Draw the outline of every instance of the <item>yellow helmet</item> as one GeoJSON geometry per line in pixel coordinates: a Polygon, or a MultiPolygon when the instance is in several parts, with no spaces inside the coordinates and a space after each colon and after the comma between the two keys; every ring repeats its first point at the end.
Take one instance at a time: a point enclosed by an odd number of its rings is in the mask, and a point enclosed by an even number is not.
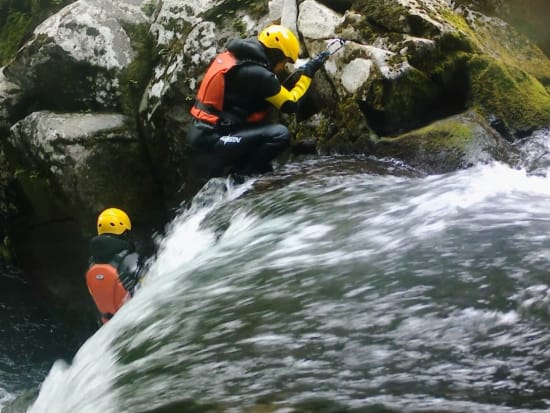
{"type": "Polygon", "coordinates": [[[258,36],[258,40],[267,48],[278,49],[283,53],[283,55],[292,61],[292,63],[296,62],[299,52],[300,45],[296,37],[292,31],[285,27],[280,25],[271,25],[264,29],[258,36]]]}
{"type": "Polygon", "coordinates": [[[131,230],[131,223],[130,219],[126,213],[122,210],[117,208],[108,208],[99,214],[97,221],[97,225],[98,235],[106,233],[119,235],[123,233],[127,230],[131,230]]]}

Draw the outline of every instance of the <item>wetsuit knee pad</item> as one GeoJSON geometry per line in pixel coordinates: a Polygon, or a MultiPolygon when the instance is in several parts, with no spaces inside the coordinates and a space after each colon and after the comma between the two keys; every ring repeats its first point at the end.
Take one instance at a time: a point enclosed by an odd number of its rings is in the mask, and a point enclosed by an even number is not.
{"type": "Polygon", "coordinates": [[[289,129],[285,126],[281,124],[269,125],[269,129],[270,127],[269,133],[271,142],[269,143],[274,143],[278,144],[283,145],[290,143],[290,133],[289,129]]]}

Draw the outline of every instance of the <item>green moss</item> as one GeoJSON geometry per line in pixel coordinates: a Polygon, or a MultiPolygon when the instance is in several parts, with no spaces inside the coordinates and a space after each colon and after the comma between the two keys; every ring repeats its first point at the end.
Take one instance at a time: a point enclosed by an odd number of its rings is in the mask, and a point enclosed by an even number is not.
{"type": "Polygon", "coordinates": [[[5,25],[2,28],[0,32],[0,66],[6,64],[15,54],[20,45],[22,39],[32,28],[32,20],[27,14],[16,12],[9,15],[5,25]]]}
{"type": "Polygon", "coordinates": [[[403,24],[402,17],[408,15],[408,9],[401,5],[397,2],[389,0],[355,0],[352,4],[351,9],[367,16],[368,21],[376,27],[390,31],[403,32],[403,24]]]}
{"type": "Polygon", "coordinates": [[[441,8],[439,11],[440,15],[446,22],[450,24],[458,30],[461,31],[469,36],[473,31],[468,23],[465,19],[463,15],[455,12],[450,9],[445,8],[441,8]]]}
{"type": "Polygon", "coordinates": [[[362,153],[369,152],[370,144],[371,131],[364,117],[357,101],[353,96],[348,98],[338,101],[335,108],[331,108],[327,111],[314,132],[315,136],[319,137],[318,143],[317,147],[321,153],[362,153]],[[341,127],[341,125],[346,125],[346,127],[341,127]]]}
{"type": "Polygon", "coordinates": [[[146,16],[150,17],[153,15],[156,10],[157,6],[157,2],[154,0],[148,0],[141,5],[141,9],[146,16]]]}
{"type": "Polygon", "coordinates": [[[370,44],[374,42],[378,36],[378,34],[369,24],[365,16],[359,18],[356,16],[345,15],[343,21],[339,26],[338,30],[348,27],[353,27],[354,31],[359,34],[359,39],[365,43],[370,44]]]}
{"type": "MultiPolygon", "coordinates": [[[[383,34],[384,37],[391,37],[397,35],[408,34],[421,37],[432,37],[439,33],[439,28],[428,20],[416,15],[410,13],[410,8],[392,0],[356,0],[351,4],[351,9],[365,16],[371,27],[376,31],[383,34]]],[[[393,38],[391,42],[402,40],[393,38]]]]}
{"type": "Polygon", "coordinates": [[[448,99],[456,98],[456,104],[449,106],[458,112],[460,108],[472,107],[501,126],[501,131],[508,135],[522,134],[535,127],[547,125],[550,121],[550,112],[548,87],[543,84],[550,80],[550,62],[540,51],[512,28],[488,23],[482,19],[475,20],[475,31],[462,15],[443,8],[440,12],[443,19],[454,27],[457,31],[445,32],[435,38],[436,44],[435,50],[428,54],[419,52],[412,47],[409,53],[409,60],[412,65],[430,76],[431,80],[443,90],[447,92],[448,99]]]}
{"type": "Polygon", "coordinates": [[[132,63],[119,75],[120,88],[122,96],[122,107],[125,114],[132,115],[137,114],[143,93],[152,75],[155,62],[158,56],[154,46],[154,41],[149,31],[148,25],[143,24],[137,25],[127,25],[124,27],[132,42],[132,46],[137,54],[132,63]]]}
{"type": "Polygon", "coordinates": [[[441,14],[444,19],[459,31],[459,33],[446,33],[438,41],[444,49],[449,36],[455,36],[462,37],[461,43],[465,45],[469,43],[468,47],[456,48],[453,50],[478,51],[486,53],[504,64],[529,72],[540,80],[550,79],[550,62],[540,49],[512,26],[487,23],[482,19],[477,19],[475,23],[475,31],[462,15],[448,10],[442,10],[441,14]]]}
{"type": "Polygon", "coordinates": [[[227,17],[236,15],[238,11],[244,11],[254,17],[259,17],[263,16],[269,12],[268,2],[265,0],[225,0],[223,3],[206,11],[202,15],[203,19],[212,21],[220,25],[227,23],[227,17]]]}
{"type": "Polygon", "coordinates": [[[360,93],[365,97],[364,101],[366,114],[372,128],[380,135],[391,135],[420,126],[430,121],[438,114],[440,103],[442,99],[440,87],[429,78],[425,73],[413,68],[392,81],[382,78],[375,79],[368,86],[368,90],[360,93]]]}
{"type": "Polygon", "coordinates": [[[488,116],[494,116],[502,121],[507,129],[523,132],[527,132],[536,127],[549,125],[550,121],[550,95],[545,87],[531,75],[515,67],[508,66],[489,58],[473,55],[468,63],[471,80],[471,86],[472,106],[478,107],[480,112],[488,116]]]}
{"type": "Polygon", "coordinates": [[[76,0],[22,0],[18,1],[8,0],[0,0],[0,66],[4,65],[12,59],[19,48],[35,27],[49,16],[53,14],[63,7],[75,1],[76,0]]]}
{"type": "Polygon", "coordinates": [[[456,120],[444,120],[446,121],[436,122],[432,124],[413,132],[400,136],[399,140],[421,139],[424,147],[428,150],[437,150],[442,148],[455,149],[463,149],[471,140],[473,136],[472,129],[463,123],[456,120]]]}
{"type": "Polygon", "coordinates": [[[397,158],[429,172],[439,173],[453,170],[464,166],[464,157],[468,150],[469,145],[474,141],[475,135],[472,122],[449,118],[434,123],[430,125],[394,138],[382,138],[376,143],[375,152],[382,156],[388,156],[397,158]]]}
{"type": "Polygon", "coordinates": [[[246,30],[247,28],[245,22],[241,19],[236,17],[233,23],[233,29],[242,37],[246,36],[246,30]]]}

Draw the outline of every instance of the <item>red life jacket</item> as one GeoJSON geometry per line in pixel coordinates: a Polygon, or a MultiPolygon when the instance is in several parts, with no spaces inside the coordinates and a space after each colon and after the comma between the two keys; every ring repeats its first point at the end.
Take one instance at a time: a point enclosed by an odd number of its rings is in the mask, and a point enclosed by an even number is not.
{"type": "MultiPolygon", "coordinates": [[[[195,103],[191,109],[192,116],[201,121],[214,125],[224,119],[224,110],[223,106],[225,89],[225,76],[228,71],[237,65],[241,64],[232,53],[228,51],[218,54],[207,70],[200,85],[195,103]]],[[[261,111],[250,114],[246,118],[246,122],[258,122],[265,118],[267,111],[261,111]]]]}
{"type": "Polygon", "coordinates": [[[124,287],[120,281],[117,269],[112,264],[94,264],[88,270],[86,274],[86,280],[88,289],[101,315],[101,321],[105,324],[119,309],[130,297],[129,293],[124,287]]]}

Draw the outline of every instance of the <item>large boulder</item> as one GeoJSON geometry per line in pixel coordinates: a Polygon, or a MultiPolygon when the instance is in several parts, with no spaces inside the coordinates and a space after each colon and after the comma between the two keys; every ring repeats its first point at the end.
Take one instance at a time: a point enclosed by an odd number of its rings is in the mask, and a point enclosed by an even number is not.
{"type": "Polygon", "coordinates": [[[31,39],[20,49],[14,61],[6,67],[5,73],[8,78],[22,88],[29,102],[28,111],[37,109],[76,110],[114,109],[122,107],[124,75],[138,54],[132,43],[140,25],[147,24],[148,18],[140,8],[142,0],[127,0],[114,2],[106,0],[96,0],[92,1],[80,0],[64,8],[59,12],[45,21],[36,28],[31,39]]]}
{"type": "Polygon", "coordinates": [[[455,9],[446,1],[410,1],[388,0],[384,2],[366,0],[354,9],[346,11],[344,21],[330,29],[327,23],[337,19],[328,17],[327,8],[312,0],[305,0],[300,6],[299,28],[312,55],[322,49],[323,40],[339,35],[348,41],[344,52],[334,56],[331,64],[326,64],[326,72],[336,93],[332,100],[324,103],[330,119],[334,114],[334,101],[347,102],[351,98],[357,105],[356,115],[364,115],[370,127],[378,136],[395,135],[420,127],[436,120],[475,108],[494,126],[510,140],[514,140],[550,122],[550,95],[548,91],[550,62],[539,48],[502,20],[485,16],[464,7],[455,9]],[[324,24],[315,24],[320,19],[324,24]]]}
{"type": "Polygon", "coordinates": [[[548,16],[550,16],[550,3],[546,0],[459,0],[454,3],[460,4],[464,4],[490,16],[497,16],[510,23],[524,34],[536,42],[547,55],[550,56],[550,32],[548,29],[548,16]]]}
{"type": "Polygon", "coordinates": [[[394,137],[385,137],[378,140],[374,145],[373,152],[378,153],[404,160],[407,164],[431,174],[440,174],[470,167],[476,164],[496,160],[509,163],[517,163],[516,149],[493,129],[489,125],[484,118],[474,111],[471,111],[440,120],[422,128],[394,137]]]}

